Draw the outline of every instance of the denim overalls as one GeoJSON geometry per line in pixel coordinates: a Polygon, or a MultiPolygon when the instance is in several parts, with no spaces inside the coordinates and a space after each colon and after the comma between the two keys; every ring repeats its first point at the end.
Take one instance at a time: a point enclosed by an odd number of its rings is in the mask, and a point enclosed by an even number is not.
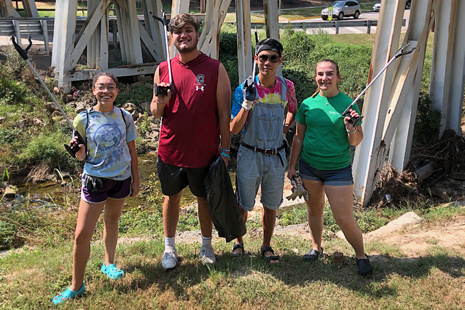
{"type": "MultiPolygon", "coordinates": [[[[279,102],[274,104],[257,101],[258,97],[258,92],[251,115],[244,134],[242,140],[247,146],[241,145],[237,157],[237,185],[239,202],[244,210],[251,211],[255,204],[255,197],[261,184],[261,201],[263,205],[270,209],[276,210],[281,205],[283,192],[285,168],[286,168],[286,155],[283,147],[283,124],[285,107],[287,103],[287,84],[285,78],[279,77],[281,84],[281,96],[278,98],[279,102]],[[265,150],[265,153],[256,150],[258,149],[265,150]],[[256,149],[247,148],[252,147],[256,149]]],[[[258,84],[258,75],[254,81],[258,84]]]]}

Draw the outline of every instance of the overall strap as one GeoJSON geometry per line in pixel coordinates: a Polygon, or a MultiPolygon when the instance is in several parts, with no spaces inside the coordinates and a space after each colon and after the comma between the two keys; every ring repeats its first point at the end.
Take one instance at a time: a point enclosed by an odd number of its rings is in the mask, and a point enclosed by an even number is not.
{"type": "Polygon", "coordinates": [[[285,78],[281,76],[278,76],[279,79],[281,83],[281,99],[282,101],[286,101],[287,99],[287,93],[288,89],[287,86],[287,82],[285,78]]]}

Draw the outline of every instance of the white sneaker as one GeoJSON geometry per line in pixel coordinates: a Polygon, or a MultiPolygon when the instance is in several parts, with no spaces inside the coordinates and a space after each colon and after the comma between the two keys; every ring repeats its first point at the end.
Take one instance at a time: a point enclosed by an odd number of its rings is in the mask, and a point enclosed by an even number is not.
{"type": "Polygon", "coordinates": [[[172,269],[176,267],[178,261],[178,257],[177,253],[175,249],[171,250],[169,250],[164,252],[164,255],[162,259],[162,265],[165,270],[167,270],[172,269]]]}
{"type": "Polygon", "coordinates": [[[204,264],[214,264],[216,261],[216,259],[213,248],[211,247],[202,246],[200,252],[199,257],[203,265],[204,264]]]}

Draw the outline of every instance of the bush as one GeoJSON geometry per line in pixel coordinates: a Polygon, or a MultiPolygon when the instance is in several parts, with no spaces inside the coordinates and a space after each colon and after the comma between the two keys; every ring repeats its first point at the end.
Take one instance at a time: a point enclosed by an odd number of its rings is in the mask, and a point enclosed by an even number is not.
{"type": "Polygon", "coordinates": [[[46,132],[42,133],[37,136],[30,137],[30,141],[19,156],[18,159],[22,162],[32,165],[46,164],[53,169],[56,168],[60,170],[67,170],[76,171],[79,163],[68,154],[63,146],[69,139],[69,136],[60,131],[56,131],[52,132],[46,132]]]}
{"type": "Polygon", "coordinates": [[[428,94],[421,93],[418,102],[417,113],[415,123],[413,138],[414,143],[421,145],[427,144],[432,142],[432,137],[439,138],[440,125],[441,119],[441,112],[433,108],[432,104],[433,104],[428,94]]]}

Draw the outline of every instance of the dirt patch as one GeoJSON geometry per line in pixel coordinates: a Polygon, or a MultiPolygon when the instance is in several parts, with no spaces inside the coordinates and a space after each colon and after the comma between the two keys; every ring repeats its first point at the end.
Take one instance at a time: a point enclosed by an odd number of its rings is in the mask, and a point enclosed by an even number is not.
{"type": "Polygon", "coordinates": [[[427,255],[431,251],[433,247],[438,247],[452,250],[458,253],[462,256],[465,256],[465,216],[457,216],[451,220],[439,223],[418,224],[403,230],[395,232],[383,238],[379,241],[399,248],[403,255],[407,257],[418,257],[427,255]]]}

